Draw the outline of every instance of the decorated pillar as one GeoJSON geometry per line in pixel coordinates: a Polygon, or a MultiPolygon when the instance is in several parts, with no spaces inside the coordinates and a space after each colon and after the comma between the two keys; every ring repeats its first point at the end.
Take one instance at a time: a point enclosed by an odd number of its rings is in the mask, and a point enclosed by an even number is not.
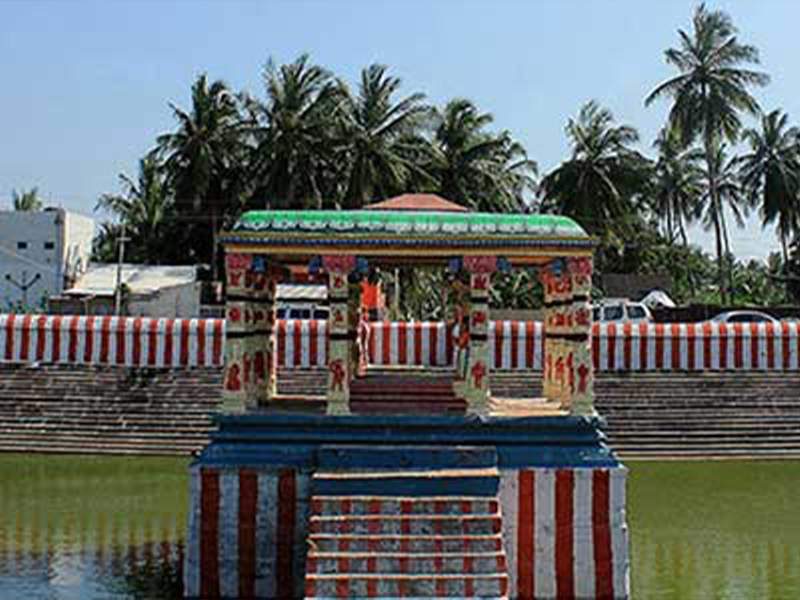
{"type": "Polygon", "coordinates": [[[468,256],[463,258],[463,267],[470,275],[469,321],[469,344],[467,354],[464,388],[464,395],[468,405],[467,412],[475,414],[486,414],[489,408],[488,401],[490,394],[490,362],[488,337],[489,331],[489,309],[488,305],[492,274],[497,268],[497,258],[493,256],[468,256]]]}
{"type": "Polygon", "coordinates": [[[223,412],[239,412],[256,407],[271,397],[274,392],[275,379],[272,364],[272,328],[274,320],[273,300],[274,292],[274,275],[267,267],[264,258],[247,254],[229,254],[226,258],[227,295],[225,316],[226,320],[225,367],[223,390],[223,412]]]}
{"type": "Polygon", "coordinates": [[[591,357],[591,309],[590,305],[592,260],[589,256],[554,261],[543,270],[541,277],[545,292],[544,301],[545,314],[544,323],[545,337],[544,360],[544,394],[547,399],[559,402],[562,408],[573,414],[584,415],[594,414],[593,397],[593,367],[591,357]]]}
{"type": "Polygon", "coordinates": [[[328,297],[330,308],[328,326],[329,335],[327,409],[328,414],[349,414],[349,392],[350,382],[355,367],[352,363],[352,336],[348,302],[350,288],[347,277],[356,267],[356,257],[346,255],[322,256],[322,265],[328,275],[328,297]]]}

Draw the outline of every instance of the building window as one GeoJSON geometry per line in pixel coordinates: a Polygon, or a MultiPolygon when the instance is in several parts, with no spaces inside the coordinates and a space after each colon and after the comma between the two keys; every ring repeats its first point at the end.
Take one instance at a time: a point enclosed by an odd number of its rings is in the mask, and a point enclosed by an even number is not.
{"type": "Polygon", "coordinates": [[[44,249],[47,250],[52,250],[56,247],[55,246],[54,242],[48,241],[49,242],[44,242],[44,249]]]}
{"type": "Polygon", "coordinates": [[[28,244],[27,242],[19,241],[17,243],[17,249],[19,250],[23,250],[27,249],[28,244]]]}

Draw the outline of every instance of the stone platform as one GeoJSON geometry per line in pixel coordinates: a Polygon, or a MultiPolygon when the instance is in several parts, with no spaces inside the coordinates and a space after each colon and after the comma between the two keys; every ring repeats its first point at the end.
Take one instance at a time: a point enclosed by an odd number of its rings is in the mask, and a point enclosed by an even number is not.
{"type": "Polygon", "coordinates": [[[628,567],[625,492],[626,471],[605,444],[598,418],[561,416],[545,417],[510,417],[454,415],[403,416],[399,415],[339,416],[259,413],[218,417],[219,430],[191,468],[191,507],[185,571],[186,597],[218,598],[445,597],[540,598],[628,598],[628,567]]]}

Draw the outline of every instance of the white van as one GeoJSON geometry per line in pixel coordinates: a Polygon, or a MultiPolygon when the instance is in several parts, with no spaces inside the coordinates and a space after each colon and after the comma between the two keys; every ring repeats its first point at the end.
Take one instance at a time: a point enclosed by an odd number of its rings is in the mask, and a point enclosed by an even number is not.
{"type": "Polygon", "coordinates": [[[593,321],[607,323],[639,323],[652,321],[652,315],[648,307],[640,302],[635,302],[625,299],[607,299],[597,304],[593,305],[593,321]]]}

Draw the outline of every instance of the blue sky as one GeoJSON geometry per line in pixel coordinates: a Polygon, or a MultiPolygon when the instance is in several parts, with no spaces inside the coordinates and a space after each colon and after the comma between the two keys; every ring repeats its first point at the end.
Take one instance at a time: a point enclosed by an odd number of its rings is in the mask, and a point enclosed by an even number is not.
{"type": "MultiPolygon", "coordinates": [[[[546,173],[568,155],[563,124],[587,100],[594,98],[612,110],[619,121],[634,125],[642,135],[641,149],[647,151],[666,114],[667,102],[645,109],[642,98],[671,72],[663,60],[663,50],[677,42],[676,28],[688,26],[695,1],[489,1],[359,1],[189,2],[124,1],[94,2],[0,0],[0,207],[8,203],[12,190],[36,186],[51,202],[89,214],[100,193],[118,191],[117,173],[134,174],[138,158],[153,145],[156,135],[173,127],[168,101],[187,106],[190,83],[201,71],[260,96],[260,72],[268,57],[287,62],[303,51],[351,82],[362,67],[374,62],[387,63],[402,80],[406,91],[424,91],[435,104],[453,97],[468,97],[495,116],[497,127],[511,129],[546,173]]],[[[794,119],[800,118],[800,72],[793,64],[800,53],[800,2],[772,0],[742,1],[709,3],[730,13],[743,40],[760,48],[763,68],[772,76],[772,84],[756,93],[765,110],[780,106],[794,119]]],[[[746,229],[733,232],[734,248],[738,255],[762,257],[778,247],[772,230],[763,232],[755,216],[746,229]]],[[[695,230],[692,238],[711,250],[711,236],[695,230]]]]}

